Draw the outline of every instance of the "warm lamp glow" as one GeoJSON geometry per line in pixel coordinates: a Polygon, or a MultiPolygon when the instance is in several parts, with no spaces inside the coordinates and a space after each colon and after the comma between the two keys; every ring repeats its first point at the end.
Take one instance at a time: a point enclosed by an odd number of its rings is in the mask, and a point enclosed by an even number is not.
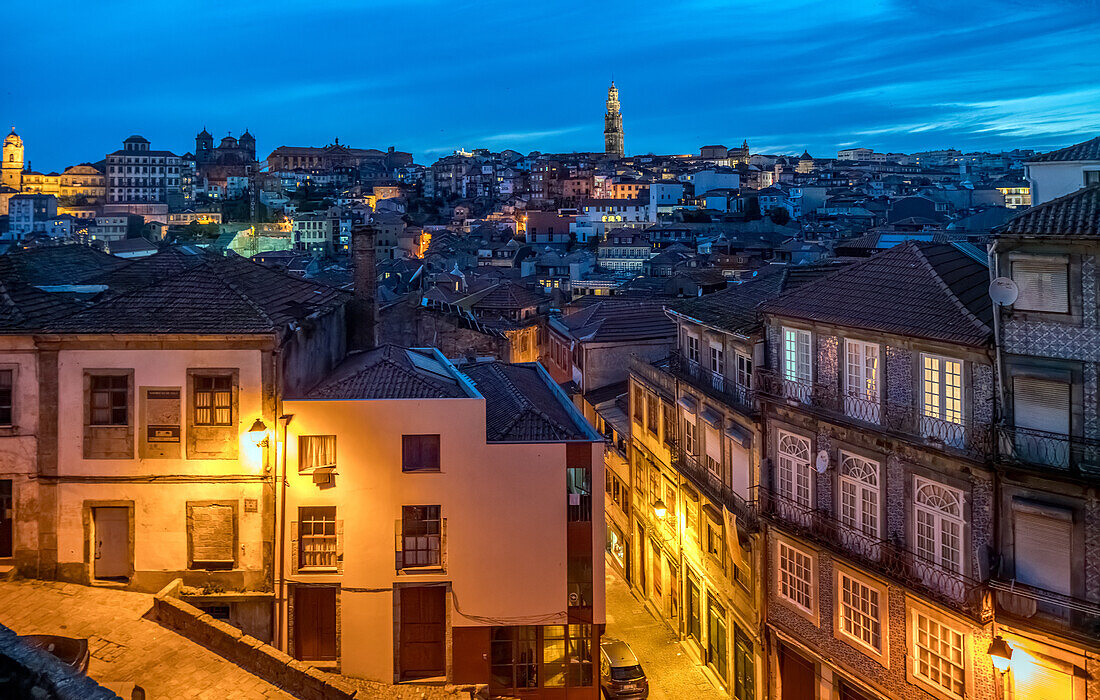
{"type": "Polygon", "coordinates": [[[654,513],[658,519],[664,519],[667,512],[667,508],[665,503],[659,498],[653,505],[654,513]]]}
{"type": "Polygon", "coordinates": [[[988,650],[992,662],[997,671],[1003,673],[1008,670],[1013,650],[1001,636],[996,636],[992,641],[988,650]]]}
{"type": "Polygon", "coordinates": [[[259,418],[257,418],[249,430],[248,435],[257,446],[267,446],[267,425],[259,418]]]}

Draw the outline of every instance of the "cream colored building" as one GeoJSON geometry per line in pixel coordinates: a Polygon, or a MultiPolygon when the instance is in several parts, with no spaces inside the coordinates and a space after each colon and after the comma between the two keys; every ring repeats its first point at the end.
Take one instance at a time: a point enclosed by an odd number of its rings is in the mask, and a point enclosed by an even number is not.
{"type": "Polygon", "coordinates": [[[284,417],[275,437],[286,450],[280,466],[287,478],[278,495],[287,547],[279,561],[279,643],[295,657],[351,675],[386,682],[431,678],[457,683],[489,683],[494,693],[544,698],[597,698],[598,646],[604,622],[602,492],[591,487],[603,483],[603,442],[540,366],[491,362],[455,367],[433,349],[406,349],[389,345],[351,356],[319,386],[282,404],[284,417]]]}

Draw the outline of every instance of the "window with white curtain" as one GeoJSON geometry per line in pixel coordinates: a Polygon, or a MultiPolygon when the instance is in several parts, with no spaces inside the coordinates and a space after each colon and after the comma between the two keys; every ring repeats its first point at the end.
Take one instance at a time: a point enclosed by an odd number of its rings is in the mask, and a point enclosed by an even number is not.
{"type": "Polygon", "coordinates": [[[963,500],[961,491],[920,477],[915,477],[914,488],[914,513],[916,548],[917,554],[923,558],[950,572],[962,573],[962,553],[963,500]]]}
{"type": "Polygon", "coordinates": [[[336,463],[336,435],[301,435],[299,439],[299,471],[306,471],[320,467],[334,467],[336,463]]]}
{"type": "Polygon", "coordinates": [[[875,423],[879,421],[880,388],[881,384],[879,354],[879,345],[855,340],[845,340],[845,408],[846,414],[859,420],[875,423]]]}
{"type": "Polygon", "coordinates": [[[879,463],[842,451],[839,471],[840,493],[840,520],[849,528],[875,539],[880,538],[879,471],[879,463]]]}
{"type": "Polygon", "coordinates": [[[791,328],[783,328],[783,351],[782,355],[784,379],[795,382],[808,383],[812,381],[811,346],[811,335],[809,331],[791,328]]]}

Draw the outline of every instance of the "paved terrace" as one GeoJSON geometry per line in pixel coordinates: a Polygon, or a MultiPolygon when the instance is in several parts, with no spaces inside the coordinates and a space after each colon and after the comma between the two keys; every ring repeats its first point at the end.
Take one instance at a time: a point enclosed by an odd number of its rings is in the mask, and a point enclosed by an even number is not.
{"type": "MultiPolygon", "coordinates": [[[[144,617],[152,607],[152,595],[49,581],[0,581],[0,622],[19,634],[44,633],[89,639],[90,659],[87,675],[101,684],[136,683],[144,688],[150,700],[205,700],[287,698],[294,697],[200,645],[144,617]]],[[[360,688],[356,698],[398,700],[438,700],[470,697],[468,693],[453,692],[443,687],[406,685],[397,687],[349,678],[360,688]]]]}

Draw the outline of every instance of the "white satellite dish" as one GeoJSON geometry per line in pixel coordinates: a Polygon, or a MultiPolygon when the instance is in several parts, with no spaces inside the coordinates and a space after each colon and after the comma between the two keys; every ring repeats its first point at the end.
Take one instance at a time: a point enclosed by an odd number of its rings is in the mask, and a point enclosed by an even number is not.
{"type": "Polygon", "coordinates": [[[829,455],[828,451],[823,449],[818,452],[816,459],[816,468],[819,473],[824,473],[827,471],[829,463],[829,455]]]}
{"type": "Polygon", "coordinates": [[[1011,305],[1017,300],[1019,293],[1018,285],[1010,278],[1004,277],[998,277],[991,281],[989,288],[989,295],[995,304],[1003,306],[1007,305],[1011,305]]]}

